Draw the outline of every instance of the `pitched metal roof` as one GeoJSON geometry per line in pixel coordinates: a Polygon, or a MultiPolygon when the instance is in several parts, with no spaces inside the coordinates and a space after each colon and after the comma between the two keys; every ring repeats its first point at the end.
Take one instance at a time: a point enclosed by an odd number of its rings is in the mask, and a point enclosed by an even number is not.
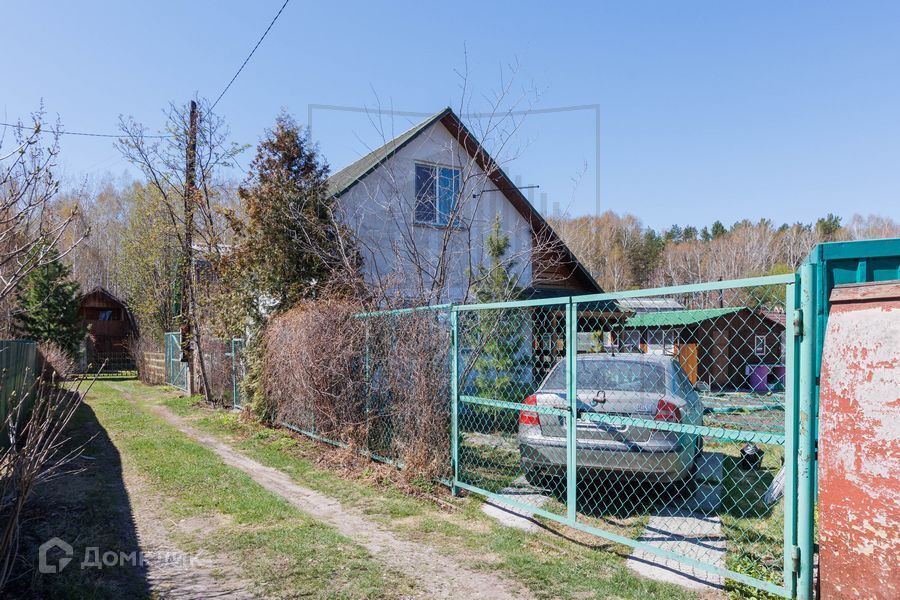
{"type": "Polygon", "coordinates": [[[639,314],[629,317],[625,322],[625,327],[660,327],[693,325],[703,321],[742,311],[746,307],[727,307],[725,308],[695,309],[691,310],[665,311],[639,314]]]}
{"type": "Polygon", "coordinates": [[[328,180],[328,190],[331,195],[339,197],[401,149],[419,134],[451,112],[453,111],[448,107],[421,122],[380,147],[375,149],[349,165],[331,175],[328,180]]]}

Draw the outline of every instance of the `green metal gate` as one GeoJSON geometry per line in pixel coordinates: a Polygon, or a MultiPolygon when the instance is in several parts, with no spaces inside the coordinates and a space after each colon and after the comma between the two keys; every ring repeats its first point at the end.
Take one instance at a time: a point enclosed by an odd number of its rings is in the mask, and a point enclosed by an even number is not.
{"type": "Polygon", "coordinates": [[[246,373],[246,367],[244,358],[245,340],[234,337],[231,341],[231,350],[230,355],[231,359],[232,387],[233,408],[239,410],[243,408],[240,385],[246,373]]]}
{"type": "Polygon", "coordinates": [[[799,336],[799,307],[810,298],[801,294],[798,276],[790,275],[564,298],[452,307],[451,422],[453,486],[481,494],[501,504],[629,546],[632,560],[720,581],[732,590],[747,587],[786,597],[797,596],[798,575],[812,573],[812,553],[799,553],[798,536],[811,536],[813,505],[804,489],[812,472],[812,430],[801,425],[814,400],[798,393],[798,381],[814,362],[811,339],[799,336]]]}
{"type": "Polygon", "coordinates": [[[165,383],[178,388],[189,393],[189,370],[187,362],[181,360],[182,353],[181,348],[181,332],[166,332],[164,336],[165,364],[165,383]]]}

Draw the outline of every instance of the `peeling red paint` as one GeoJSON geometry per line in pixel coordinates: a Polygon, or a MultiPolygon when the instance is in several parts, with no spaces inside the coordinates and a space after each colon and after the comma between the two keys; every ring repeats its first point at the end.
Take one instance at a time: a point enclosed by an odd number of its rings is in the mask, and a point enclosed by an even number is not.
{"type": "Polygon", "coordinates": [[[820,589],[822,598],[900,598],[900,431],[900,281],[838,288],[834,290],[823,352],[819,439],[819,509],[820,589]]]}

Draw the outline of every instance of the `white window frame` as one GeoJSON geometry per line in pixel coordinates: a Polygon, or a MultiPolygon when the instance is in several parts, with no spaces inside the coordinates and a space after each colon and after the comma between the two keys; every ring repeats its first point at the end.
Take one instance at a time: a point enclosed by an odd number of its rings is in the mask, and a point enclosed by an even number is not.
{"type": "Polygon", "coordinates": [[[765,356],[768,352],[766,337],[765,335],[755,335],[754,346],[754,354],[757,356],[765,356]]]}

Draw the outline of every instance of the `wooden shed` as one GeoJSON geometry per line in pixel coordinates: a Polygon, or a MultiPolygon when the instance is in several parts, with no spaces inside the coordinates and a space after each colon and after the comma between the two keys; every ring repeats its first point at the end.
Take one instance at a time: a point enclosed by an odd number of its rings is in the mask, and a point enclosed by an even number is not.
{"type": "Polygon", "coordinates": [[[85,349],[89,362],[96,362],[100,359],[118,360],[128,355],[128,339],[136,334],[137,328],[132,315],[123,301],[100,285],[82,295],[79,310],[82,320],[88,331],[85,349]]]}
{"type": "Polygon", "coordinates": [[[619,346],[634,351],[672,355],[676,356],[693,383],[701,382],[714,390],[728,390],[749,389],[760,391],[778,387],[784,376],[783,343],[784,321],[764,311],[743,307],[724,307],[701,309],[656,312],[633,315],[626,319],[619,333],[619,346]]]}

